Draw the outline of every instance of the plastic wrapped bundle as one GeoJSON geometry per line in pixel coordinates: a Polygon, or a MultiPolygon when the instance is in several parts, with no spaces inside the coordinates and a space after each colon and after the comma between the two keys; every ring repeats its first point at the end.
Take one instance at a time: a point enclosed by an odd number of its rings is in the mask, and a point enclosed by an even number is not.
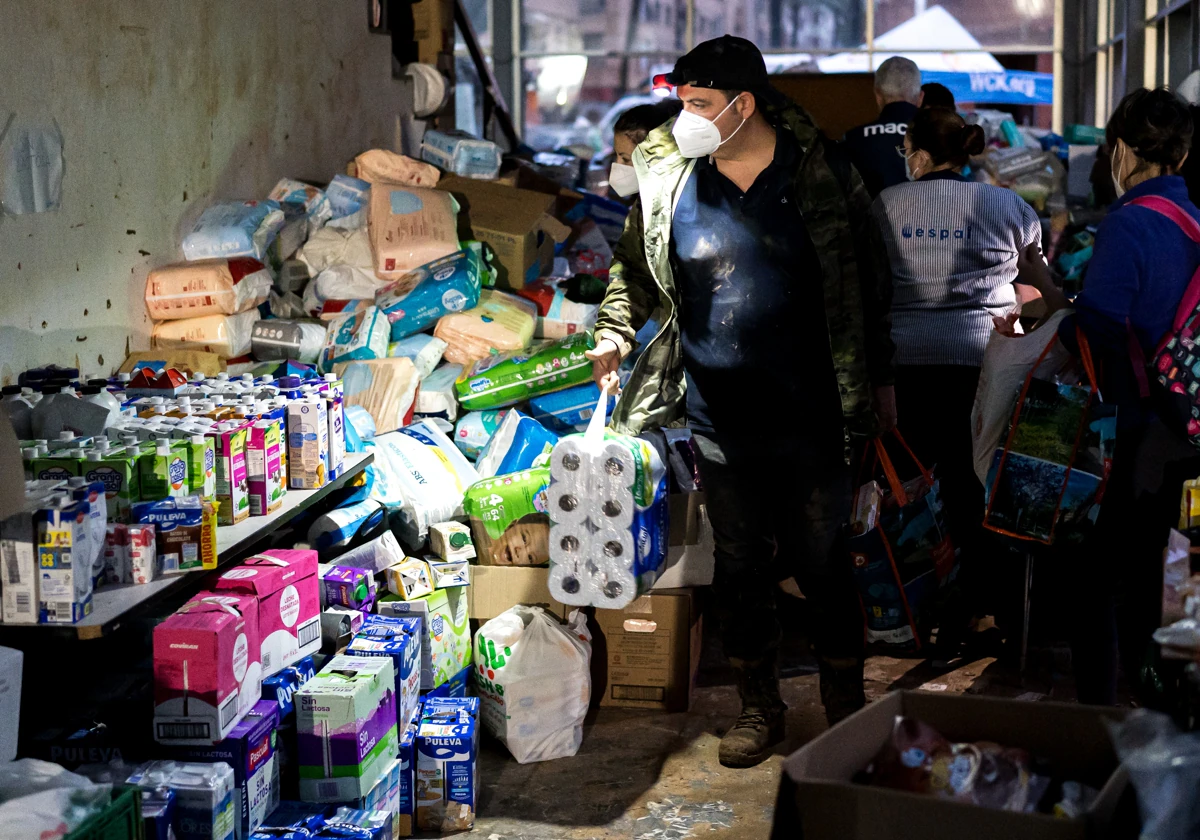
{"type": "Polygon", "coordinates": [[[261,318],[257,309],[251,309],[245,312],[233,315],[214,315],[160,322],[155,325],[151,334],[151,344],[154,349],[189,350],[216,353],[220,358],[229,359],[247,355],[251,351],[253,325],[261,318]]]}
{"type": "Polygon", "coordinates": [[[518,351],[528,347],[531,342],[537,317],[537,309],[534,303],[519,297],[485,288],[481,293],[478,306],[468,310],[446,315],[439,320],[434,332],[435,336],[446,341],[448,346],[444,356],[446,361],[467,365],[495,354],[518,351]]]}
{"type": "Polygon", "coordinates": [[[471,250],[463,250],[414,270],[401,279],[376,293],[375,303],[386,315],[391,325],[391,340],[396,341],[431,328],[445,315],[475,307],[479,302],[481,290],[479,257],[471,250]]]}
{"type": "Polygon", "coordinates": [[[467,410],[477,410],[509,406],[529,398],[586,383],[591,377],[591,363],[584,353],[595,346],[590,333],[578,333],[559,340],[543,342],[526,351],[504,354],[477,361],[461,376],[456,384],[459,400],[467,410]]]}
{"type": "Polygon", "coordinates": [[[250,257],[262,262],[268,249],[284,222],[284,215],[278,202],[272,200],[252,201],[223,202],[212,205],[204,210],[192,231],[184,237],[182,244],[183,256],[188,260],[214,259],[234,257],[250,257]]]}
{"type": "Polygon", "coordinates": [[[460,250],[457,235],[457,205],[450,193],[418,187],[402,187],[389,183],[377,182],[372,185],[369,207],[368,227],[376,275],[380,280],[398,281],[411,271],[460,250]]]}
{"type": "Polygon", "coordinates": [[[147,279],[145,299],[149,316],[155,320],[173,320],[211,315],[232,315],[254,308],[266,300],[272,286],[272,276],[261,262],[248,258],[201,260],[165,266],[151,271],[147,279]]]}

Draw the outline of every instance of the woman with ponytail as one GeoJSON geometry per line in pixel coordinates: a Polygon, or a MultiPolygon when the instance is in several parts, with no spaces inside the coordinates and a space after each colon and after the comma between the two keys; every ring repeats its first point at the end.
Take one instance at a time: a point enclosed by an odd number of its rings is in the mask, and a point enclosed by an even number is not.
{"type": "Polygon", "coordinates": [[[905,438],[924,464],[937,466],[948,529],[960,550],[960,575],[965,597],[939,623],[938,642],[948,656],[972,615],[988,615],[990,605],[981,602],[988,588],[979,578],[984,571],[983,489],[973,467],[971,416],[984,354],[996,318],[1005,319],[1018,312],[1021,300],[1037,296],[1029,287],[1017,290],[1018,258],[1028,247],[1041,245],[1041,225],[1035,211],[1013,191],[964,179],[961,172],[971,156],[984,152],[984,131],[945,107],[919,110],[896,152],[904,158],[910,182],[883,190],[872,208],[883,232],[893,275],[892,337],[896,347],[896,403],[905,438]]]}

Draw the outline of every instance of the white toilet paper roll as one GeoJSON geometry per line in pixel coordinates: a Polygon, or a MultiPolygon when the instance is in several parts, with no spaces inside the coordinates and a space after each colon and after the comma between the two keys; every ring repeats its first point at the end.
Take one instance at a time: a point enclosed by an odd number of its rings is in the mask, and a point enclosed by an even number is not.
{"type": "Polygon", "coordinates": [[[594,589],[585,563],[553,563],[550,568],[548,588],[552,597],[561,603],[573,606],[591,606],[594,589]]]}
{"type": "Polygon", "coordinates": [[[599,608],[622,609],[632,603],[638,596],[637,578],[630,571],[602,565],[595,574],[595,599],[591,602],[599,608]]]}
{"type": "Polygon", "coordinates": [[[635,561],[635,542],[632,534],[629,530],[608,528],[597,532],[591,537],[589,557],[594,565],[602,572],[608,569],[631,570],[635,561]]]}
{"type": "Polygon", "coordinates": [[[627,443],[620,440],[606,440],[594,459],[596,465],[594,472],[597,477],[595,483],[599,486],[610,486],[631,487],[636,479],[637,461],[627,443]]]}
{"type": "Polygon", "coordinates": [[[581,437],[569,437],[561,440],[555,445],[551,455],[550,465],[551,475],[555,480],[583,485],[587,484],[587,478],[592,472],[593,455],[586,450],[581,437]]]}
{"type": "Polygon", "coordinates": [[[576,525],[581,526],[585,523],[591,508],[586,492],[567,483],[559,482],[553,482],[548,491],[548,513],[552,522],[556,525],[576,525]]]}
{"type": "Polygon", "coordinates": [[[584,564],[590,555],[591,547],[591,530],[585,522],[569,524],[553,524],[550,533],[550,557],[552,562],[580,565],[584,564]]]}
{"type": "Polygon", "coordinates": [[[588,497],[588,515],[593,525],[598,529],[614,528],[628,531],[633,523],[635,503],[632,493],[627,489],[610,489],[606,494],[598,493],[588,497]]]}

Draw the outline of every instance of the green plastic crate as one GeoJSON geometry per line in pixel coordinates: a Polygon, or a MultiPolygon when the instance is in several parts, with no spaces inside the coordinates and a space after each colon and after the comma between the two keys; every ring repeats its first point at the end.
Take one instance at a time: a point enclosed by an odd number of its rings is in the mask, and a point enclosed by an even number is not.
{"type": "Polygon", "coordinates": [[[79,828],[67,836],[64,840],[144,840],[143,823],[141,817],[141,790],[135,787],[115,787],[113,794],[113,799],[108,807],[82,824],[79,828]]]}

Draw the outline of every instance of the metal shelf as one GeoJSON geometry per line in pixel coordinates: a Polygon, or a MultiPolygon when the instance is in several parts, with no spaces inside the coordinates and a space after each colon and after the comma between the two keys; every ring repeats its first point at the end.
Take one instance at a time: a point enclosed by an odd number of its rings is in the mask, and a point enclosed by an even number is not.
{"type": "MultiPolygon", "coordinates": [[[[162,597],[198,584],[211,569],[159,578],[149,584],[105,586],[94,592],[92,614],[74,624],[0,625],[0,639],[15,641],[26,634],[43,641],[48,637],[87,640],[100,638],[114,632],[127,620],[162,597]]],[[[362,472],[374,459],[373,453],[347,453],[346,466],[341,476],[319,489],[308,491],[289,490],[280,509],[265,517],[250,517],[237,525],[219,527],[217,531],[218,569],[244,559],[261,542],[302,513],[320,502],[362,472]]]]}

